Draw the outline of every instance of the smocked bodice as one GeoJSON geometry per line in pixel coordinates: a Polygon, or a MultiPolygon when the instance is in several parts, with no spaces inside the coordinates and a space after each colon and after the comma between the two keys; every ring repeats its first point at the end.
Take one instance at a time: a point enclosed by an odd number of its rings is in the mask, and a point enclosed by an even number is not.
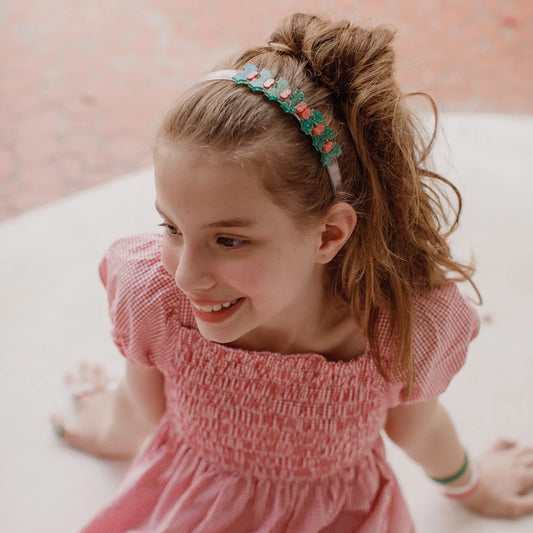
{"type": "Polygon", "coordinates": [[[169,383],[167,388],[169,415],[176,433],[204,456],[230,469],[266,477],[298,478],[327,475],[356,463],[377,439],[386,413],[383,400],[384,387],[368,354],[348,363],[331,363],[318,354],[284,355],[233,349],[206,341],[196,330],[183,327],[177,331],[174,369],[167,376],[169,383]]]}

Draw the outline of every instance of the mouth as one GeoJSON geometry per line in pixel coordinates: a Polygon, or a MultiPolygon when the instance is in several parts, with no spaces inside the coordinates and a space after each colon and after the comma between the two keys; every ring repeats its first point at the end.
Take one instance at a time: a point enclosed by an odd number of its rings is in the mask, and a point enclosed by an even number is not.
{"type": "Polygon", "coordinates": [[[197,321],[212,325],[224,323],[238,311],[246,300],[244,296],[230,301],[202,305],[191,301],[191,309],[197,321]]]}
{"type": "Polygon", "coordinates": [[[197,310],[203,313],[216,313],[234,306],[242,300],[242,298],[238,298],[231,301],[219,303],[214,305],[205,305],[201,306],[191,301],[192,306],[197,310]]]}

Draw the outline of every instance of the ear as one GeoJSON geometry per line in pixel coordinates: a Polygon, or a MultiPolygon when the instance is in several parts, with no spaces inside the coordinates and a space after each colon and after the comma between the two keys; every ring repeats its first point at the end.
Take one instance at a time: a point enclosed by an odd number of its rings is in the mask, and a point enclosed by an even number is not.
{"type": "Polygon", "coordinates": [[[321,235],[320,243],[316,251],[318,263],[325,264],[330,262],[344,245],[350,237],[356,225],[357,220],[357,216],[352,206],[345,202],[340,202],[332,205],[329,209],[324,217],[320,227],[321,235]]]}

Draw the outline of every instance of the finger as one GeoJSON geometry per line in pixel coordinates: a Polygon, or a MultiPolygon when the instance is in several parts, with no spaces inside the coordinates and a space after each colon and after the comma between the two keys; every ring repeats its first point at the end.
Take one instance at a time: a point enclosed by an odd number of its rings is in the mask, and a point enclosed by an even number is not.
{"type": "Polygon", "coordinates": [[[74,396],[74,401],[76,410],[79,414],[79,417],[85,411],[93,405],[100,403],[103,395],[108,394],[104,391],[99,391],[94,389],[87,393],[83,393],[78,396],[74,396]]]}
{"type": "Polygon", "coordinates": [[[105,387],[105,392],[111,394],[115,392],[119,385],[119,380],[115,378],[111,378],[108,382],[105,387]]]}
{"type": "Polygon", "coordinates": [[[529,447],[523,447],[525,448],[521,448],[518,452],[518,456],[524,464],[529,465],[533,465],[533,448],[529,447]]]}
{"type": "Polygon", "coordinates": [[[519,477],[520,485],[519,494],[523,495],[527,495],[533,488],[533,469],[527,468],[519,477]]]}
{"type": "Polygon", "coordinates": [[[524,454],[520,456],[517,459],[516,463],[521,467],[528,469],[533,469],[533,454],[524,454]]]}
{"type": "Polygon", "coordinates": [[[54,431],[59,438],[75,448],[91,452],[92,450],[88,445],[87,440],[82,438],[75,427],[70,425],[66,422],[64,417],[58,414],[55,414],[50,417],[54,431]]]}
{"type": "Polygon", "coordinates": [[[106,386],[109,380],[104,369],[101,365],[95,365],[93,369],[92,379],[94,384],[97,389],[101,390],[105,389],[106,386]]]}
{"type": "Polygon", "coordinates": [[[529,493],[512,498],[511,503],[511,513],[513,517],[520,517],[533,512],[533,493],[529,491],[529,493]]]}
{"type": "Polygon", "coordinates": [[[82,443],[78,434],[75,429],[68,424],[63,416],[58,414],[54,414],[50,417],[53,427],[54,431],[59,438],[64,441],[73,446],[78,448],[82,447],[82,443]]]}
{"type": "Polygon", "coordinates": [[[59,438],[63,438],[65,434],[64,417],[58,414],[52,414],[50,417],[50,421],[52,425],[52,427],[54,431],[59,438]]]}
{"type": "Polygon", "coordinates": [[[82,361],[80,364],[80,373],[82,380],[87,381],[89,381],[91,377],[91,369],[89,365],[86,361],[82,361]]]}
{"type": "Polygon", "coordinates": [[[506,439],[500,438],[493,446],[493,450],[503,450],[512,448],[516,446],[517,442],[513,440],[506,439]]]}
{"type": "Polygon", "coordinates": [[[74,399],[79,399],[95,392],[95,387],[92,383],[84,382],[74,383],[69,386],[70,391],[74,399]]]}

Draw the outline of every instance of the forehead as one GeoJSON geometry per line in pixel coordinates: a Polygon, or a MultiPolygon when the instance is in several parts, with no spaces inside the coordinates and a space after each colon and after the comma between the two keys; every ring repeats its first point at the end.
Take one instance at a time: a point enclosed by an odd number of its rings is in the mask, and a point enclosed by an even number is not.
{"type": "Polygon", "coordinates": [[[288,214],[273,202],[263,185],[259,170],[254,169],[251,164],[244,165],[227,157],[217,155],[204,150],[183,145],[173,145],[167,142],[159,143],[154,153],[155,176],[158,207],[166,214],[183,217],[192,214],[207,220],[213,220],[220,217],[237,219],[237,218],[257,220],[287,218],[288,214]]]}

